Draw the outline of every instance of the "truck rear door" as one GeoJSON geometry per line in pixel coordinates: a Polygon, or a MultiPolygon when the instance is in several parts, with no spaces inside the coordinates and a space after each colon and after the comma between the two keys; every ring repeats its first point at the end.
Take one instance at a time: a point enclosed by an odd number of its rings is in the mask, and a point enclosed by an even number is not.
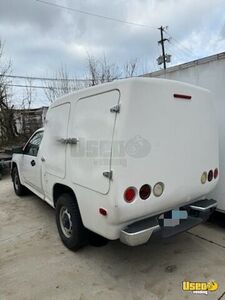
{"type": "Polygon", "coordinates": [[[106,194],[109,190],[111,170],[111,151],[114,128],[116,120],[116,113],[110,112],[110,109],[118,105],[120,94],[118,90],[114,90],[78,99],[73,105],[69,129],[69,136],[71,139],[75,138],[79,139],[77,144],[70,144],[69,167],[71,174],[72,182],[74,183],[103,194],[106,194]]]}
{"type": "Polygon", "coordinates": [[[50,108],[47,114],[46,119],[45,130],[43,140],[40,148],[42,155],[41,159],[42,161],[42,178],[45,196],[51,200],[52,194],[49,183],[49,178],[53,176],[56,178],[63,179],[66,174],[66,143],[62,143],[67,137],[68,126],[70,109],[70,103],[62,103],[64,104],[57,105],[50,108]]]}

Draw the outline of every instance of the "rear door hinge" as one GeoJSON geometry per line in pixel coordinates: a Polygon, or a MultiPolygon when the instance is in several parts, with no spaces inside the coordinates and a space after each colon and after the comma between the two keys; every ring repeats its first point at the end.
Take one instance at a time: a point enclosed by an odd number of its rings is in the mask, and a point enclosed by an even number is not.
{"type": "Polygon", "coordinates": [[[108,171],[103,172],[103,176],[105,176],[105,177],[110,179],[111,181],[112,179],[113,174],[112,170],[108,172],[108,171]]]}
{"type": "Polygon", "coordinates": [[[113,113],[119,113],[120,111],[120,105],[118,105],[120,104],[116,105],[111,108],[110,107],[110,112],[113,113]]]}

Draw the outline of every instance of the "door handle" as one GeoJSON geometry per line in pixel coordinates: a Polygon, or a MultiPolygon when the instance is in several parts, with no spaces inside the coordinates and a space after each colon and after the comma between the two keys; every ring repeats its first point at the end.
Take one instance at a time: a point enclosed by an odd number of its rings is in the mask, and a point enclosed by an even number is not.
{"type": "Polygon", "coordinates": [[[41,161],[44,162],[46,161],[44,157],[41,157],[41,161]]]}
{"type": "Polygon", "coordinates": [[[32,167],[36,165],[36,164],[35,160],[33,160],[30,162],[32,167]]]}
{"type": "Polygon", "coordinates": [[[77,138],[62,138],[58,139],[58,143],[59,142],[63,144],[67,144],[76,145],[79,141],[79,139],[77,138]]]}

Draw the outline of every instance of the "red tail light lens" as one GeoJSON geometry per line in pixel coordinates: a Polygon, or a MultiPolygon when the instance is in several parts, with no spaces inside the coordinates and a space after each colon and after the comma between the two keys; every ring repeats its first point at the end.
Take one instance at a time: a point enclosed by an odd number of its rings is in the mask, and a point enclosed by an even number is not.
{"type": "Polygon", "coordinates": [[[174,94],[174,98],[178,98],[182,99],[191,100],[192,96],[188,95],[180,94],[174,94]]]}
{"type": "Polygon", "coordinates": [[[217,167],[214,171],[214,179],[216,179],[217,178],[219,173],[217,167]]]}
{"type": "Polygon", "coordinates": [[[151,187],[147,184],[146,184],[142,186],[139,191],[139,195],[141,199],[146,200],[148,197],[149,199],[149,197],[151,193],[151,187]]]}
{"type": "Polygon", "coordinates": [[[136,189],[134,187],[130,187],[126,189],[124,193],[124,200],[129,203],[133,202],[135,198],[136,194],[136,189]]]}
{"type": "Polygon", "coordinates": [[[102,208],[99,208],[99,213],[104,216],[108,216],[106,215],[108,214],[106,209],[102,208]]]}
{"type": "Polygon", "coordinates": [[[211,182],[213,178],[213,171],[211,169],[208,174],[208,181],[211,182]]]}

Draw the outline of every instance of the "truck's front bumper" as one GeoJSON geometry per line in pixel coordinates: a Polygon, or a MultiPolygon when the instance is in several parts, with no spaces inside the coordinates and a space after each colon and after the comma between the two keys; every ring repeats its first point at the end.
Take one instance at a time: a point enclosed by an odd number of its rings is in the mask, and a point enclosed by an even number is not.
{"type": "Polygon", "coordinates": [[[174,220],[172,212],[167,212],[171,217],[172,223],[176,222],[180,223],[174,226],[170,226],[166,223],[164,218],[162,218],[158,215],[135,222],[127,226],[122,230],[121,229],[120,238],[121,242],[130,246],[135,246],[140,245],[145,243],[149,240],[153,233],[159,233],[163,237],[169,237],[185,231],[207,220],[212,213],[215,209],[217,205],[216,201],[212,199],[206,199],[195,202],[190,205],[180,208],[180,210],[183,214],[182,215],[186,214],[186,217],[184,218],[174,220]]]}

